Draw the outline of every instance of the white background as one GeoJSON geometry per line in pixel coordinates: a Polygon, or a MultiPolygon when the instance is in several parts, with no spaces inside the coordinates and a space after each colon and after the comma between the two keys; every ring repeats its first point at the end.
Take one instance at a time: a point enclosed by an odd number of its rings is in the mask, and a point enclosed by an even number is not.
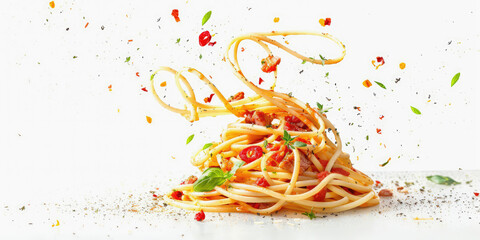
{"type": "MultiPolygon", "coordinates": [[[[278,30],[305,30],[331,33],[346,45],[348,55],[340,64],[329,66],[304,64],[280,51],[273,49],[282,59],[279,69],[279,91],[288,92],[306,102],[320,102],[333,109],[327,115],[339,130],[344,142],[351,142],[346,148],[356,168],[366,171],[395,171],[480,169],[478,158],[478,123],[479,61],[479,7],[477,1],[320,1],[265,3],[258,1],[155,1],[56,1],[56,7],[51,9],[46,1],[7,1],[2,3],[0,27],[0,184],[3,196],[9,196],[7,200],[30,198],[50,198],[56,194],[79,193],[135,183],[153,178],[164,184],[198,171],[189,165],[189,156],[207,142],[217,141],[219,133],[232,118],[222,117],[204,119],[192,125],[180,116],[164,110],[155,101],[150,92],[141,91],[142,87],[148,86],[151,72],[163,64],[178,69],[187,66],[194,67],[211,76],[221,91],[228,96],[245,89],[221,60],[226,45],[234,37],[245,33],[278,30]],[[217,43],[214,47],[198,45],[198,34],[208,29],[217,43]],[[385,83],[387,91],[375,85],[367,89],[361,85],[365,79],[385,83]],[[378,56],[383,56],[387,64],[375,70],[370,62],[378,56]],[[332,26],[322,27],[317,21],[326,17],[332,18],[332,26]],[[213,12],[210,20],[202,27],[201,18],[209,9],[213,12]],[[170,13],[173,8],[179,9],[181,21],[176,23],[170,13]],[[449,82],[457,72],[461,72],[460,80],[453,88],[449,82]],[[194,132],[196,138],[186,146],[185,139],[194,132]],[[416,106],[423,114],[417,115],[412,113],[410,106],[416,106]],[[378,166],[390,157],[392,161],[384,168],[378,166]],[[399,68],[400,62],[407,63],[404,71],[399,68]],[[154,120],[150,125],[146,121],[147,114],[154,120]],[[376,134],[375,128],[382,129],[382,135],[376,134]],[[361,106],[361,112],[354,110],[353,106],[361,106]],[[280,17],[278,24],[273,22],[274,17],[280,17]],[[130,56],[130,63],[124,62],[130,56]]],[[[336,48],[314,37],[294,50],[315,57],[319,54],[334,57],[336,48]]],[[[244,54],[246,69],[259,69],[259,59],[264,57],[248,46],[244,54]]],[[[197,92],[197,98],[202,99],[209,94],[208,90],[197,92]]],[[[254,82],[260,76],[250,73],[254,82]]],[[[165,78],[171,87],[172,78],[165,78]]]]}

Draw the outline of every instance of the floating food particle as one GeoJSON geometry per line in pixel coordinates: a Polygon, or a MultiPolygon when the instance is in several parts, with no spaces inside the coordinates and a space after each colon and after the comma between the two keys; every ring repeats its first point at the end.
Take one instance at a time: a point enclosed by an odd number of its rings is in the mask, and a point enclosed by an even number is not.
{"type": "Polygon", "coordinates": [[[178,9],[173,9],[171,14],[175,19],[176,22],[179,22],[180,20],[179,16],[179,12],[178,9]]]}
{"type": "Polygon", "coordinates": [[[109,91],[112,91],[112,85],[109,85],[108,87],[109,91]]]}
{"type": "Polygon", "coordinates": [[[163,82],[159,85],[162,87],[166,87],[167,84],[166,81],[163,82]]]}
{"type": "Polygon", "coordinates": [[[364,84],[362,85],[368,88],[372,86],[372,84],[368,79],[364,81],[363,82],[362,84],[364,84]]]}
{"type": "Polygon", "coordinates": [[[51,8],[55,8],[55,3],[56,2],[52,1],[50,3],[49,1],[49,5],[51,8]]]}
{"type": "Polygon", "coordinates": [[[146,116],[146,119],[149,124],[153,123],[152,122],[152,118],[150,116],[146,116]]]}
{"type": "Polygon", "coordinates": [[[279,22],[279,17],[275,17],[273,21],[276,23],[279,22]]]}
{"type": "Polygon", "coordinates": [[[89,24],[89,22],[87,22],[84,28],[87,28],[89,24]]]}
{"type": "Polygon", "coordinates": [[[211,40],[211,36],[209,32],[210,31],[206,31],[202,32],[199,36],[199,45],[203,47],[203,46],[207,45],[210,41],[211,40]]]}
{"type": "Polygon", "coordinates": [[[212,99],[215,94],[213,93],[208,97],[204,98],[204,102],[206,103],[210,103],[212,99]]]}
{"type": "Polygon", "coordinates": [[[147,92],[149,91],[145,88],[147,87],[143,87],[141,90],[145,92],[147,92]]]}
{"type": "Polygon", "coordinates": [[[377,127],[376,131],[378,134],[382,134],[381,130],[382,132],[382,130],[378,128],[377,127]]]}
{"type": "Polygon", "coordinates": [[[326,18],[325,21],[325,25],[328,25],[328,27],[331,23],[331,18],[326,18]]]}
{"type": "Polygon", "coordinates": [[[406,65],[406,64],[402,62],[402,63],[399,64],[400,69],[403,69],[401,70],[405,69],[406,65]]]}
{"type": "Polygon", "coordinates": [[[325,19],[319,19],[319,24],[320,22],[321,26],[325,26],[325,19]]]}
{"type": "Polygon", "coordinates": [[[136,72],[136,76],[139,77],[140,77],[139,72],[136,72]]]}

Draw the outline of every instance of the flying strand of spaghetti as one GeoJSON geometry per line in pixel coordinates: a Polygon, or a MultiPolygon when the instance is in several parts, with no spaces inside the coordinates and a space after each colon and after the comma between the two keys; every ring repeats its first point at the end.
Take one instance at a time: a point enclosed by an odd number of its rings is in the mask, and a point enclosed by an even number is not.
{"type": "Polygon", "coordinates": [[[191,176],[163,197],[169,205],[190,210],[217,212],[245,212],[268,214],[284,208],[297,211],[330,212],[339,212],[358,207],[367,207],[379,204],[378,197],[372,189],[373,181],[363,173],[353,168],[348,155],[342,151],[342,143],[336,129],[319,108],[314,108],[289,95],[274,91],[277,79],[277,68],[281,59],[273,55],[270,46],[274,46],[304,61],[325,65],[338,63],[345,57],[345,47],[340,41],[328,34],[305,32],[273,32],[269,33],[252,33],[233,39],[227,48],[224,59],[229,63],[236,77],[257,94],[245,99],[243,93],[228,100],[207,77],[193,67],[177,71],[169,67],[160,67],[151,77],[151,90],[156,99],[164,108],[180,114],[190,121],[196,121],[203,117],[232,114],[240,118],[236,122],[229,124],[221,136],[221,141],[206,145],[193,156],[190,162],[204,172],[200,177],[191,176]],[[341,57],[327,59],[313,59],[302,55],[283,45],[270,37],[289,35],[307,35],[327,38],[342,48],[341,57]],[[269,90],[257,86],[245,77],[238,61],[238,48],[243,40],[250,40],[257,43],[267,52],[268,56],[262,60],[262,72],[273,72],[275,80],[269,90]],[[175,85],[188,105],[183,109],[173,107],[162,100],[158,95],[155,88],[155,75],[162,70],[174,75],[175,85]],[[208,86],[224,105],[218,106],[198,102],[193,89],[184,74],[188,72],[196,76],[208,86]],[[333,133],[335,140],[330,140],[326,133],[327,129],[333,133]]]}

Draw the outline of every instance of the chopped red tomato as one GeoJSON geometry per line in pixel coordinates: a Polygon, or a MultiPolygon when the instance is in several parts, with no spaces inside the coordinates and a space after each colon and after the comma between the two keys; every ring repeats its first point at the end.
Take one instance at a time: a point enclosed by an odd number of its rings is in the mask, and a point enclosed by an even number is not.
{"type": "Polygon", "coordinates": [[[261,111],[249,111],[247,110],[244,114],[246,124],[247,123],[252,123],[257,125],[266,126],[271,125],[273,118],[270,114],[267,114],[261,111]]]}
{"type": "Polygon", "coordinates": [[[293,116],[286,116],[285,119],[286,123],[285,124],[285,130],[290,131],[288,130],[295,131],[303,131],[307,129],[308,129],[307,125],[300,120],[300,119],[295,116],[291,115],[293,116]]]}
{"type": "Polygon", "coordinates": [[[237,93],[228,100],[230,102],[232,102],[244,99],[244,92],[239,92],[237,93]]]}
{"type": "Polygon", "coordinates": [[[206,31],[202,32],[199,36],[199,45],[203,47],[203,46],[207,45],[210,41],[211,40],[211,36],[209,32],[210,31],[206,31]]]}
{"type": "Polygon", "coordinates": [[[258,209],[260,208],[260,203],[247,203],[252,207],[258,209]]]}
{"type": "Polygon", "coordinates": [[[171,196],[172,196],[173,199],[178,200],[182,200],[183,192],[179,191],[174,191],[171,196]]]}
{"type": "MultiPolygon", "coordinates": [[[[325,200],[326,194],[328,189],[325,187],[321,189],[317,194],[313,195],[313,200],[319,202],[323,202],[325,200]]],[[[310,190],[312,189],[316,186],[309,186],[306,188],[310,190]]]]}
{"type": "Polygon", "coordinates": [[[180,20],[179,16],[179,12],[178,9],[173,9],[171,14],[175,19],[176,22],[179,22],[180,20]]]}
{"type": "Polygon", "coordinates": [[[478,197],[480,194],[480,193],[476,192],[474,192],[474,195],[478,197]]]}
{"type": "Polygon", "coordinates": [[[136,76],[139,77],[140,77],[139,72],[136,72],[136,76]]]}
{"type": "Polygon", "coordinates": [[[317,176],[318,180],[321,181],[325,178],[330,174],[328,171],[324,171],[317,174],[317,176]]]}
{"type": "Polygon", "coordinates": [[[198,178],[197,177],[192,175],[193,176],[190,176],[185,180],[183,182],[182,181],[180,185],[191,184],[195,183],[196,182],[198,178]]]}
{"type": "Polygon", "coordinates": [[[240,158],[247,163],[249,163],[261,157],[263,154],[262,148],[258,146],[251,146],[242,150],[239,154],[240,158]]]}
{"type": "Polygon", "coordinates": [[[382,130],[378,128],[376,130],[377,134],[383,134],[381,132],[382,130]]]}
{"type": "Polygon", "coordinates": [[[155,198],[157,198],[159,197],[155,194],[153,194],[151,195],[155,198]]]}
{"type": "Polygon", "coordinates": [[[393,196],[393,191],[389,189],[382,189],[378,194],[379,196],[384,197],[388,197],[393,196]]]}
{"type": "Polygon", "coordinates": [[[330,25],[331,23],[331,18],[326,18],[325,21],[324,25],[325,24],[326,25],[330,25]]]}
{"type": "Polygon", "coordinates": [[[212,99],[215,94],[212,93],[209,97],[204,98],[204,102],[206,103],[210,103],[212,99]]]}
{"type": "Polygon", "coordinates": [[[269,73],[273,71],[276,71],[277,65],[280,64],[281,59],[272,55],[270,55],[266,58],[262,59],[261,64],[262,62],[262,66],[261,70],[264,72],[269,73]]]}
{"type": "Polygon", "coordinates": [[[195,220],[198,221],[203,221],[205,218],[205,214],[203,210],[202,210],[195,215],[195,220]]]}
{"type": "Polygon", "coordinates": [[[210,46],[214,46],[217,42],[216,41],[214,42],[209,42],[208,45],[210,46]]]}
{"type": "Polygon", "coordinates": [[[266,187],[270,186],[270,185],[267,180],[263,177],[260,178],[259,177],[255,183],[257,185],[261,187],[267,188],[266,187]]]}
{"type": "Polygon", "coordinates": [[[147,92],[149,91],[145,88],[147,87],[143,87],[141,90],[145,92],[147,92]]]}
{"type": "Polygon", "coordinates": [[[259,81],[259,85],[263,83],[264,81],[260,76],[259,81]]]}
{"type": "Polygon", "coordinates": [[[321,160],[320,158],[319,162],[320,160],[321,165],[325,168],[327,165],[329,161],[330,160],[321,160]]]}
{"type": "Polygon", "coordinates": [[[333,173],[337,173],[345,176],[349,176],[350,174],[349,172],[341,168],[332,168],[331,172],[333,173]]]}

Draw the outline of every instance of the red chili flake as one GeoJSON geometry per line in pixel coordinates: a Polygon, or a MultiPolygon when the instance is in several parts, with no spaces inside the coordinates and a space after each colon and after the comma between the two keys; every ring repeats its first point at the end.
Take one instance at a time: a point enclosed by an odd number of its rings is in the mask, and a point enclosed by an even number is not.
{"type": "Polygon", "coordinates": [[[257,185],[261,187],[267,188],[266,187],[270,186],[270,185],[267,180],[263,177],[259,178],[258,178],[255,183],[257,185]]]}
{"type": "Polygon", "coordinates": [[[133,42],[133,40],[131,39],[129,40],[127,41],[129,42],[133,42]]]}
{"type": "Polygon", "coordinates": [[[213,93],[208,97],[204,98],[204,102],[206,103],[210,103],[212,99],[215,94],[213,93]]]}
{"type": "Polygon", "coordinates": [[[360,107],[353,106],[355,107],[353,108],[359,111],[361,111],[360,107]]]}
{"type": "Polygon", "coordinates": [[[203,221],[205,218],[205,214],[203,210],[202,210],[195,215],[195,220],[198,221],[203,221]]]}
{"type": "Polygon", "coordinates": [[[241,49],[241,52],[244,52],[245,50],[245,48],[243,46],[241,49]]]}
{"type": "Polygon", "coordinates": [[[154,199],[155,198],[157,198],[159,197],[155,194],[153,194],[154,199]]]}
{"type": "Polygon", "coordinates": [[[210,46],[214,46],[217,42],[216,41],[214,42],[209,42],[208,45],[210,46]]]}
{"type": "Polygon", "coordinates": [[[378,128],[376,130],[377,134],[383,134],[381,132],[382,130],[378,128]]]}
{"type": "Polygon", "coordinates": [[[474,192],[474,195],[478,197],[480,194],[480,193],[476,192],[474,192]]]}
{"type": "Polygon", "coordinates": [[[171,195],[173,199],[177,200],[181,200],[183,195],[183,192],[180,191],[176,191],[171,194],[173,195],[171,195]]]}
{"type": "Polygon", "coordinates": [[[375,181],[375,187],[379,187],[384,185],[380,182],[381,181],[376,180],[375,181]]]}
{"type": "Polygon", "coordinates": [[[384,197],[389,197],[393,196],[393,191],[389,189],[382,189],[378,194],[379,196],[384,197]]]}
{"type": "Polygon", "coordinates": [[[140,77],[140,76],[139,72],[136,72],[136,76],[139,77],[140,77]]]}
{"type": "Polygon", "coordinates": [[[89,24],[89,22],[87,22],[84,28],[87,28],[89,24]]]}
{"type": "Polygon", "coordinates": [[[236,93],[233,97],[232,95],[228,100],[230,102],[232,102],[244,99],[244,92],[240,92],[236,93]]]}
{"type": "Polygon", "coordinates": [[[324,25],[325,24],[326,25],[330,25],[331,23],[331,18],[326,18],[325,21],[324,25]]]}
{"type": "Polygon", "coordinates": [[[176,22],[179,22],[180,20],[179,16],[179,12],[178,9],[173,9],[171,14],[175,19],[176,22]]]}
{"type": "Polygon", "coordinates": [[[263,83],[264,81],[260,76],[259,81],[259,85],[263,83]]]}
{"type": "Polygon", "coordinates": [[[211,40],[211,36],[209,32],[210,31],[206,31],[202,32],[199,36],[199,45],[203,47],[203,46],[207,45],[210,41],[211,40]]]}
{"type": "Polygon", "coordinates": [[[385,117],[382,115],[378,118],[381,120],[385,117]]]}
{"type": "Polygon", "coordinates": [[[147,92],[149,91],[145,88],[147,87],[143,87],[141,90],[145,92],[147,92]]]}
{"type": "Polygon", "coordinates": [[[381,65],[385,64],[385,62],[383,58],[384,57],[378,57],[376,58],[377,62],[381,63],[381,65]]]}

